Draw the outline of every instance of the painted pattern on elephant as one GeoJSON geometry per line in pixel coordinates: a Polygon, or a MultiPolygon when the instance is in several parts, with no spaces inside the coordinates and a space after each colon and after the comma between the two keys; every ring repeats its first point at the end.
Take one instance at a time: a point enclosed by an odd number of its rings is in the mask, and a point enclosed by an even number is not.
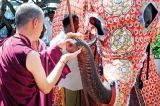
{"type": "Polygon", "coordinates": [[[108,13],[106,14],[110,14],[114,16],[117,16],[128,13],[130,10],[133,4],[133,0],[103,0],[103,4],[104,10],[108,13]]]}
{"type": "MultiPolygon", "coordinates": [[[[95,36],[98,40],[100,44],[99,44],[97,49],[100,54],[99,57],[103,58],[104,77],[110,82],[116,81],[117,88],[117,92],[115,104],[116,106],[124,105],[122,106],[129,104],[130,92],[136,81],[137,76],[139,76],[140,71],[143,66],[142,76],[143,86],[142,90],[137,91],[136,94],[140,93],[143,97],[139,99],[143,99],[146,106],[151,105],[155,106],[160,105],[159,96],[160,88],[159,81],[160,75],[158,75],[152,54],[150,52],[150,59],[147,58],[147,54],[146,50],[149,43],[151,43],[155,40],[158,33],[158,28],[160,25],[160,0],[71,0],[71,6],[73,4],[72,12],[77,14],[80,18],[80,28],[79,32],[83,33],[87,32],[84,30],[90,30],[91,34],[95,36]],[[97,31],[95,27],[89,23],[84,23],[84,19],[86,22],[86,14],[93,14],[97,13],[99,15],[95,16],[98,19],[104,19],[101,22],[104,26],[106,33],[102,36],[105,38],[101,41],[100,37],[91,29],[97,31]],[[147,20],[144,16],[146,11],[148,7],[151,7],[154,11],[155,14],[152,14],[152,19],[148,25],[147,20]],[[149,61],[149,73],[148,71],[149,76],[148,80],[146,79],[147,67],[147,61],[149,61]],[[77,6],[74,5],[77,1],[77,6]]],[[[67,9],[66,0],[64,0],[60,5],[57,10],[53,22],[53,36],[56,36],[62,27],[62,24],[60,24],[62,17],[68,11],[67,9]]],[[[94,106],[97,103],[90,103],[94,106]]]]}

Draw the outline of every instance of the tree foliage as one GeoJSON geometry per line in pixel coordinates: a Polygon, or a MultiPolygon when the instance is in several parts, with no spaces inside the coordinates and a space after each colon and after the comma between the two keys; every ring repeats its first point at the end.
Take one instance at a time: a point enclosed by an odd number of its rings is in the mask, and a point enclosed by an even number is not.
{"type": "MultiPolygon", "coordinates": [[[[14,16],[15,16],[15,13],[16,11],[13,6],[10,2],[9,0],[2,0],[2,5],[0,9],[0,29],[2,29],[5,25],[6,27],[8,32],[7,37],[11,36],[15,31],[12,25],[13,23],[14,25],[14,19],[7,19],[4,14],[5,14],[7,6],[8,6],[8,7],[14,16]]],[[[51,9],[55,10],[57,8],[55,7],[48,7],[47,4],[50,3],[58,3],[59,5],[60,1],[61,0],[41,0],[39,3],[39,0],[32,0],[32,2],[36,4],[44,10],[48,10],[51,9]]],[[[29,1],[30,0],[12,0],[12,2],[14,1],[20,5],[23,3],[25,3],[29,1]]]]}
{"type": "Polygon", "coordinates": [[[151,45],[152,47],[152,51],[155,58],[160,58],[160,34],[159,34],[155,42],[151,45]]]}

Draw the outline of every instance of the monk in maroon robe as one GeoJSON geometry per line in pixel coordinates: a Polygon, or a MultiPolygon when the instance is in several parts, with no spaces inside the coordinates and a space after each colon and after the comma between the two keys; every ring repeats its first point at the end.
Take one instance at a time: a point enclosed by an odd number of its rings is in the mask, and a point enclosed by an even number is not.
{"type": "MultiPolygon", "coordinates": [[[[71,59],[77,56],[80,52],[80,50],[74,53],[66,54],[62,56],[60,49],[65,45],[65,41],[63,41],[56,46],[43,51],[39,53],[33,50],[31,46],[31,42],[37,41],[43,28],[44,18],[43,11],[39,7],[34,4],[28,3],[24,3],[17,9],[15,17],[16,25],[16,34],[13,36],[0,42],[0,98],[0,106],[20,106],[18,105],[27,106],[52,106],[52,91],[53,86],[57,83],[60,78],[65,78],[66,74],[69,73],[69,69],[65,63],[71,59]]],[[[74,33],[69,33],[71,34],[67,34],[66,39],[69,38],[74,37],[74,33]]]]}

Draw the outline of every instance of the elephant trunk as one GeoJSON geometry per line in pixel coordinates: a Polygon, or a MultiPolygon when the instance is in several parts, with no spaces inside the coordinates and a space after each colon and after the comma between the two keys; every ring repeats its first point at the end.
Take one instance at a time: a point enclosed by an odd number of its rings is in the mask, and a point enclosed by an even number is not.
{"type": "Polygon", "coordinates": [[[111,88],[109,83],[107,82],[104,83],[106,84],[102,84],[102,83],[99,78],[96,69],[92,53],[89,47],[82,41],[78,39],[76,39],[77,43],[76,41],[76,48],[79,49],[77,48],[82,48],[81,52],[78,56],[77,59],[78,57],[78,63],[80,70],[82,80],[84,87],[87,91],[88,93],[94,100],[104,104],[108,104],[110,102],[112,94],[111,88]]]}

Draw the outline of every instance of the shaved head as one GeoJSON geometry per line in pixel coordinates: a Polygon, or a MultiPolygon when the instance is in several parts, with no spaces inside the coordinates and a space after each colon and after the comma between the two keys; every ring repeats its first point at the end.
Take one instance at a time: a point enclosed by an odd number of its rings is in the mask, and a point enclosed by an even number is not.
{"type": "Polygon", "coordinates": [[[38,19],[39,22],[42,16],[43,16],[43,12],[42,9],[33,3],[23,3],[23,4],[19,6],[16,12],[15,17],[16,28],[19,28],[26,25],[29,21],[34,19],[38,19]]]}

